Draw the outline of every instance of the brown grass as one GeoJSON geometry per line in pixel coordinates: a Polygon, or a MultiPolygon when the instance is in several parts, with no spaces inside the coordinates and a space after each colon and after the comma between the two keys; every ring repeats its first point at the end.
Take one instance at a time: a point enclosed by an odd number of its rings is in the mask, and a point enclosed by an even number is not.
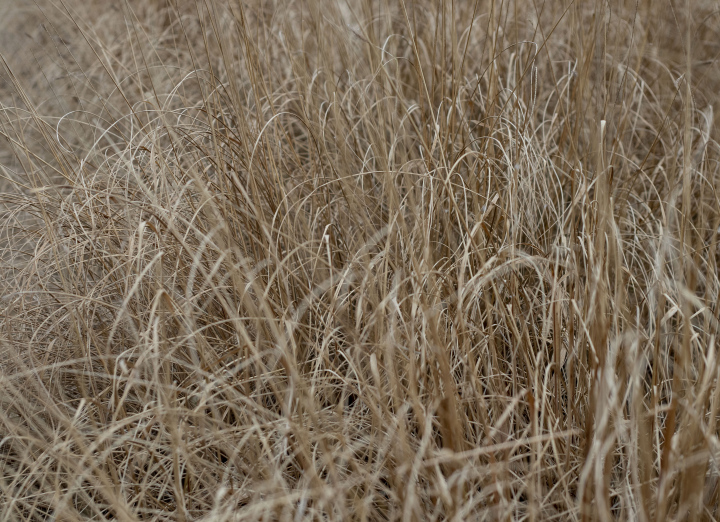
{"type": "Polygon", "coordinates": [[[714,110],[720,88],[718,12],[711,1],[536,2],[532,0],[430,1],[44,0],[15,12],[14,38],[5,37],[0,93],[0,330],[0,520],[156,520],[715,520],[720,510],[720,398],[718,236],[720,229],[720,156],[714,110]]]}

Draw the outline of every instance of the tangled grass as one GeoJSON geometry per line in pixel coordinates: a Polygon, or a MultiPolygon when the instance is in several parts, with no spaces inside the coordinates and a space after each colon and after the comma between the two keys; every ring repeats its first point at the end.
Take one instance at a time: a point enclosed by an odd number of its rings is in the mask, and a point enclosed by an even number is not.
{"type": "Polygon", "coordinates": [[[720,509],[720,360],[717,353],[720,154],[713,110],[720,87],[718,13],[711,1],[636,1],[432,0],[258,0],[37,0],[14,30],[31,38],[3,59],[0,96],[0,520],[589,520],[715,520],[720,509]]]}

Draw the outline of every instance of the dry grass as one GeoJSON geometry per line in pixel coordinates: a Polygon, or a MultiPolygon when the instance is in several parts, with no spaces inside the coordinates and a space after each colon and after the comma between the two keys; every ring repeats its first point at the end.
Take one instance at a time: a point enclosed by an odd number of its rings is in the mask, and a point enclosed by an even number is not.
{"type": "Polygon", "coordinates": [[[45,0],[24,9],[0,79],[0,174],[4,188],[0,202],[0,520],[511,520],[714,520],[720,510],[720,359],[717,354],[720,151],[713,110],[720,88],[718,12],[710,0],[588,2],[516,0],[285,1],[187,0],[45,0]]]}

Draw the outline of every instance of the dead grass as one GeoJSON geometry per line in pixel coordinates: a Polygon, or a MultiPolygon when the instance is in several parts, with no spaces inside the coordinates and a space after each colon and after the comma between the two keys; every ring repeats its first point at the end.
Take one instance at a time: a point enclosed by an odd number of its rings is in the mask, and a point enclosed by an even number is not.
{"type": "Polygon", "coordinates": [[[30,10],[37,21],[16,27],[26,59],[6,54],[0,93],[0,174],[6,187],[0,201],[0,515],[5,520],[612,520],[715,520],[720,508],[718,413],[720,402],[718,235],[720,228],[720,157],[714,111],[720,87],[718,13],[709,1],[570,2],[401,0],[397,2],[181,0],[129,1],[46,0],[30,10]]]}

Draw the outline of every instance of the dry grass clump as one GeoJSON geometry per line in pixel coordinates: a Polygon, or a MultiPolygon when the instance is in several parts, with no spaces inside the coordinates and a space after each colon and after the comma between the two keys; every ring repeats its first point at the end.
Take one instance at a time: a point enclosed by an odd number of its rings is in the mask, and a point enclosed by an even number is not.
{"type": "Polygon", "coordinates": [[[507,520],[716,519],[720,506],[719,460],[720,360],[717,355],[720,155],[713,111],[720,87],[717,12],[712,2],[611,2],[298,0],[294,2],[48,0],[34,8],[36,21],[18,30],[31,36],[24,55],[6,55],[1,83],[0,308],[0,520],[507,520]]]}

